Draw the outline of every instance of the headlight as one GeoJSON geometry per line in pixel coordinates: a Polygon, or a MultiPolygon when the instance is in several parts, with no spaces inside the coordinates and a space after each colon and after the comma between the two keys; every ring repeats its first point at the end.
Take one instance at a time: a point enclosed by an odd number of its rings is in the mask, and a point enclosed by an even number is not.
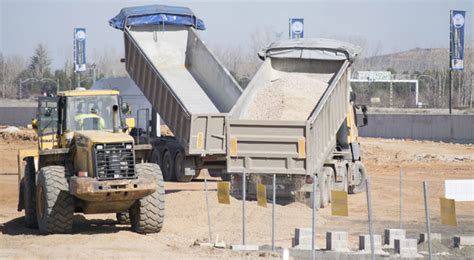
{"type": "Polygon", "coordinates": [[[101,150],[105,148],[104,147],[103,145],[97,145],[96,148],[97,150],[101,150]]]}
{"type": "Polygon", "coordinates": [[[132,144],[126,144],[125,148],[128,149],[132,149],[132,144]]]}

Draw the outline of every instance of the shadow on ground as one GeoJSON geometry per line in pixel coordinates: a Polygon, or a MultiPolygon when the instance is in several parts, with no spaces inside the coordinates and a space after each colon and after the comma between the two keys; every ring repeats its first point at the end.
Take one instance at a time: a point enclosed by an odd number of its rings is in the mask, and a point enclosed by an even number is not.
{"type": "MultiPolygon", "coordinates": [[[[72,234],[91,234],[89,235],[116,233],[120,231],[130,231],[130,226],[126,225],[118,224],[117,221],[110,219],[87,219],[82,215],[78,214],[74,216],[74,220],[72,234]]],[[[2,224],[0,224],[0,232],[5,235],[10,235],[14,236],[19,235],[41,235],[38,229],[27,228],[23,217],[18,217],[2,224]]]]}

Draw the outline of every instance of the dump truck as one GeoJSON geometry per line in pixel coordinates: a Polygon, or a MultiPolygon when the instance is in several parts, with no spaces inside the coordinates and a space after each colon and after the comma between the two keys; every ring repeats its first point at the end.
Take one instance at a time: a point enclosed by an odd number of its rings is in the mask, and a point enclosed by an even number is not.
{"type": "MultiPolygon", "coordinates": [[[[327,206],[331,199],[331,190],[343,190],[353,194],[364,191],[367,172],[361,160],[358,136],[358,128],[367,124],[366,107],[356,105],[356,98],[350,87],[350,65],[359,52],[359,48],[350,44],[334,40],[324,39],[300,39],[279,41],[272,43],[258,53],[263,63],[230,113],[227,130],[231,152],[228,156],[227,172],[249,172],[262,173],[249,178],[249,183],[262,183],[268,186],[268,197],[271,198],[272,176],[264,173],[273,173],[278,174],[276,181],[278,187],[276,197],[281,202],[290,202],[295,199],[301,201],[309,201],[312,189],[310,184],[314,181],[318,182],[317,204],[321,207],[327,206]],[[357,122],[356,109],[362,112],[362,122],[357,122]],[[278,92],[290,92],[278,97],[278,92]]],[[[241,193],[241,181],[240,174],[235,174],[232,179],[233,194],[238,197],[241,193]]],[[[255,185],[247,185],[250,199],[256,195],[255,185]]]]}
{"type": "MultiPolygon", "coordinates": [[[[243,92],[227,70],[221,64],[198,36],[197,30],[204,29],[204,23],[187,8],[154,5],[145,7],[125,8],[109,22],[114,27],[123,31],[125,47],[125,66],[128,73],[169,127],[184,150],[184,155],[197,170],[206,169],[224,176],[277,174],[298,180],[309,177],[325,187],[319,188],[329,197],[330,183],[355,192],[363,188],[364,169],[360,159],[354,116],[347,114],[355,108],[349,84],[350,72],[349,68],[359,51],[357,47],[340,41],[321,39],[304,39],[275,42],[258,54],[265,60],[257,73],[243,92]],[[309,78],[304,82],[305,92],[298,83],[290,92],[299,94],[300,98],[285,103],[273,94],[271,86],[276,82],[280,88],[300,75],[309,78]],[[316,82],[318,87],[313,89],[318,94],[311,97],[305,111],[295,111],[286,114],[283,110],[275,114],[285,114],[287,118],[275,118],[255,115],[274,112],[272,104],[284,103],[289,108],[306,99],[316,82]],[[258,101],[262,95],[258,95],[262,86],[270,88],[266,100],[258,101]]],[[[295,185],[299,190],[301,185],[295,185]]]]}
{"type": "Polygon", "coordinates": [[[189,8],[171,6],[154,5],[148,6],[123,8],[120,13],[109,21],[110,26],[123,31],[125,48],[125,65],[127,72],[154,108],[152,115],[159,113],[163,121],[173,133],[175,137],[157,138],[150,141],[154,148],[152,160],[160,164],[166,180],[190,181],[202,169],[207,169],[213,175],[225,166],[225,131],[224,124],[226,116],[242,93],[242,89],[228,71],[204,43],[196,31],[205,29],[204,22],[196,17],[189,8]]]}
{"type": "Polygon", "coordinates": [[[75,213],[91,214],[102,213],[116,213],[119,220],[123,220],[124,212],[128,212],[129,220],[134,231],[141,233],[150,233],[159,232],[163,226],[165,201],[163,176],[158,165],[147,162],[151,151],[151,145],[136,145],[132,137],[126,132],[127,128],[121,120],[120,113],[126,113],[129,107],[125,104],[121,104],[118,91],[110,90],[91,90],[80,89],[60,92],[55,97],[38,97],[37,117],[32,122],[38,136],[38,145],[36,149],[19,150],[18,156],[19,198],[18,211],[25,210],[25,222],[27,227],[36,228],[43,234],[71,232],[73,225],[73,217],[75,213]]]}

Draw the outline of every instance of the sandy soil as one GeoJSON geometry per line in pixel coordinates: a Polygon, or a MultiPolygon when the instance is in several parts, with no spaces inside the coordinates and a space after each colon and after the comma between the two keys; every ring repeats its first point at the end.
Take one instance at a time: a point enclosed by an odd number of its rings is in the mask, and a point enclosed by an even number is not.
{"type": "MultiPolygon", "coordinates": [[[[36,230],[25,228],[21,212],[16,211],[18,192],[16,175],[6,175],[16,172],[16,150],[20,148],[35,147],[34,142],[13,142],[0,139],[0,209],[0,258],[47,257],[67,258],[100,257],[131,257],[183,259],[230,258],[275,258],[279,255],[266,252],[240,253],[227,250],[193,246],[196,240],[205,241],[208,236],[207,217],[202,177],[191,183],[166,183],[166,219],[163,231],[158,234],[141,235],[133,233],[127,225],[116,224],[114,215],[76,215],[73,234],[40,236],[36,230]]],[[[474,206],[472,202],[457,203],[458,227],[449,227],[440,225],[439,210],[439,197],[444,195],[444,179],[474,179],[474,146],[442,143],[364,138],[362,142],[363,158],[373,182],[373,199],[375,232],[381,234],[384,228],[398,228],[399,210],[399,168],[401,164],[405,172],[404,201],[404,226],[407,230],[408,236],[414,238],[425,229],[422,187],[422,181],[428,181],[430,192],[429,202],[433,232],[441,232],[446,239],[455,234],[474,234],[474,206]]],[[[350,246],[357,249],[358,235],[367,232],[367,214],[365,193],[349,196],[350,217],[337,217],[331,216],[330,208],[319,209],[317,219],[318,247],[325,247],[325,231],[348,231],[350,235],[350,246]]],[[[241,243],[241,202],[231,198],[231,205],[218,204],[215,190],[217,179],[211,179],[209,194],[213,236],[230,244],[241,243]]],[[[311,227],[311,210],[301,203],[294,203],[289,205],[276,207],[276,241],[278,247],[289,247],[295,227],[311,227]]],[[[271,207],[259,208],[254,201],[247,203],[247,242],[262,245],[271,244],[271,207]]]]}

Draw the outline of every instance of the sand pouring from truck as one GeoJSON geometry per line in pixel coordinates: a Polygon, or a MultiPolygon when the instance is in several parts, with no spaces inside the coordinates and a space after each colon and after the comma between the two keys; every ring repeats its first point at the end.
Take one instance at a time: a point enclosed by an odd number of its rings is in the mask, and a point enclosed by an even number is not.
{"type": "Polygon", "coordinates": [[[25,222],[28,227],[38,227],[41,234],[60,233],[67,233],[72,231],[74,213],[92,214],[99,213],[117,213],[118,218],[124,216],[123,212],[128,212],[132,229],[140,233],[152,233],[161,231],[164,219],[164,187],[163,178],[159,166],[153,163],[146,163],[151,147],[150,145],[135,145],[132,137],[125,132],[127,128],[121,122],[120,112],[127,112],[127,104],[120,104],[119,91],[105,90],[96,91],[80,89],[58,93],[57,97],[38,97],[37,118],[33,120],[33,125],[38,135],[38,148],[33,150],[19,150],[18,159],[20,193],[18,210],[25,209],[25,222]]]}
{"type": "MultiPolygon", "coordinates": [[[[125,46],[125,65],[128,73],[169,127],[183,148],[186,157],[196,170],[205,169],[225,175],[246,173],[254,175],[277,174],[281,176],[318,176],[319,183],[328,187],[332,183],[341,189],[355,191],[363,189],[364,168],[360,160],[353,104],[355,100],[349,85],[350,72],[349,68],[358,53],[358,48],[350,44],[338,41],[321,39],[308,39],[292,40],[274,43],[261,54],[265,61],[242,95],[240,87],[207,47],[197,34],[197,30],[204,29],[204,23],[187,8],[154,5],[142,7],[125,8],[109,23],[114,27],[123,31],[125,46]],[[304,109],[298,108],[298,104],[304,104],[304,109]]],[[[324,196],[329,197],[330,188],[324,188],[324,196]]]]}

